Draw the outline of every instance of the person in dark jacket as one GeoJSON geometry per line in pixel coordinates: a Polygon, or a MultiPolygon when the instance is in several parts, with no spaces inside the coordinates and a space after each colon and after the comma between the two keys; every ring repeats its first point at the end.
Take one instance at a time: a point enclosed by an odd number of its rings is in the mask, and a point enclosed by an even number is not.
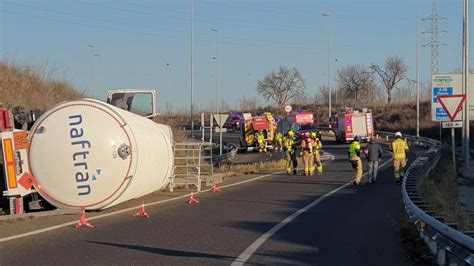
{"type": "Polygon", "coordinates": [[[379,161],[380,161],[383,154],[383,151],[380,144],[379,144],[371,138],[365,150],[365,154],[368,160],[368,183],[371,184],[375,184],[377,176],[379,161]]]}

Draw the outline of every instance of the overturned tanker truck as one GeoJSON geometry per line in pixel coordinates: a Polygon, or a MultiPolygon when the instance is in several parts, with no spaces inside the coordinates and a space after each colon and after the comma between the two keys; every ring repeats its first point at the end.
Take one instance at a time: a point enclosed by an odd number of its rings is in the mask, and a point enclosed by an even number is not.
{"type": "MultiPolygon", "coordinates": [[[[60,103],[44,113],[34,124],[29,133],[27,155],[21,159],[23,174],[16,169],[15,173],[31,177],[27,182],[34,185],[29,189],[38,193],[56,208],[79,208],[89,210],[98,210],[107,208],[131,199],[151,193],[168,185],[174,161],[172,132],[169,126],[156,123],[144,117],[94,99],[84,99],[82,100],[60,103]]],[[[21,177],[16,185],[21,188],[21,177]]]]}

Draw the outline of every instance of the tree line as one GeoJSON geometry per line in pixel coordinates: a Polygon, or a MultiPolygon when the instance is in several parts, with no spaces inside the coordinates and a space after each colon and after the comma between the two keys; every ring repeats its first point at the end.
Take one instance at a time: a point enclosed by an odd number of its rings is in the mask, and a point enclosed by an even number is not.
{"type": "MultiPolygon", "coordinates": [[[[331,92],[332,105],[336,107],[352,106],[357,108],[377,104],[389,104],[395,102],[410,102],[414,100],[416,96],[416,82],[407,76],[408,67],[403,58],[396,56],[387,57],[383,65],[371,64],[370,66],[358,65],[347,65],[337,70],[331,92]]],[[[320,86],[315,94],[311,95],[308,91],[305,81],[297,68],[289,68],[285,66],[280,66],[279,68],[265,75],[263,79],[258,81],[256,89],[258,93],[265,101],[273,101],[278,108],[282,108],[287,104],[298,104],[302,105],[315,104],[327,104],[329,96],[328,86],[324,85],[320,86]]],[[[430,97],[430,81],[420,83],[420,98],[427,101],[430,97]]],[[[255,100],[249,99],[241,99],[241,108],[246,109],[253,105],[257,104],[255,100]]]]}

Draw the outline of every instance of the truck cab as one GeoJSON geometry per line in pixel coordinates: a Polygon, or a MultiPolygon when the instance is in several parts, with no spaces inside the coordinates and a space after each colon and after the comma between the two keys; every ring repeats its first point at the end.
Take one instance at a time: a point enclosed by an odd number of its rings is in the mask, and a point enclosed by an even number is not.
{"type": "Polygon", "coordinates": [[[137,90],[125,89],[116,89],[114,90],[109,90],[107,93],[107,103],[120,108],[131,112],[148,118],[152,118],[157,115],[156,91],[152,89],[137,90]]]}

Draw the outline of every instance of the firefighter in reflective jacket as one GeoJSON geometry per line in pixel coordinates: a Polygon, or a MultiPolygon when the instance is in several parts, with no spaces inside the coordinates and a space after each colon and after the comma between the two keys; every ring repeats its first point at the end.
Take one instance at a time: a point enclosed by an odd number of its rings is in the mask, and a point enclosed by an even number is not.
{"type": "Polygon", "coordinates": [[[406,142],[402,139],[402,135],[401,132],[396,132],[395,136],[395,140],[390,144],[389,148],[390,150],[393,154],[393,161],[394,173],[395,181],[399,184],[404,175],[404,169],[406,166],[406,153],[409,149],[409,148],[406,142]]]}
{"type": "Polygon", "coordinates": [[[360,156],[361,147],[360,142],[360,136],[356,135],[353,140],[350,144],[348,153],[351,164],[352,164],[353,170],[354,185],[358,186],[361,184],[362,172],[362,162],[360,156]]]}
{"type": "Polygon", "coordinates": [[[313,131],[312,133],[311,131],[311,137],[313,140],[314,144],[313,149],[314,159],[316,167],[316,172],[317,170],[318,175],[321,175],[323,171],[323,167],[321,161],[320,152],[322,149],[321,135],[313,131]]]}
{"type": "Polygon", "coordinates": [[[301,152],[303,156],[304,166],[304,171],[306,176],[313,175],[314,173],[314,154],[313,156],[314,148],[314,141],[311,137],[310,132],[307,132],[303,134],[301,141],[301,152]]]}
{"type": "Polygon", "coordinates": [[[265,140],[265,136],[263,132],[263,130],[259,130],[256,134],[257,144],[259,152],[267,151],[266,146],[265,140]]]}
{"type": "Polygon", "coordinates": [[[281,133],[279,132],[277,132],[274,139],[275,151],[282,151],[283,149],[283,137],[281,133]]]}
{"type": "Polygon", "coordinates": [[[286,162],[287,174],[290,175],[293,171],[293,175],[297,174],[297,140],[294,131],[290,130],[284,138],[283,141],[283,148],[285,152],[286,156],[287,164],[286,162]]]}

